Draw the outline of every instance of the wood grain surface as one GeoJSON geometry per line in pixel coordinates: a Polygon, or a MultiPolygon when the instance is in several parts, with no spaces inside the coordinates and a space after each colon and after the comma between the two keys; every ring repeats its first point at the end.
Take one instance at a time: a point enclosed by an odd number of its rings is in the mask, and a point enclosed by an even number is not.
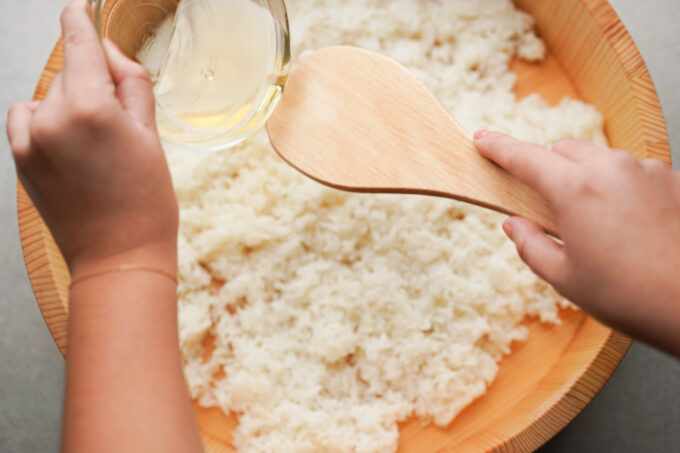
{"type": "MultiPolygon", "coordinates": [[[[562,312],[564,322],[559,326],[547,326],[534,321],[527,321],[530,333],[528,340],[514,345],[512,354],[503,360],[498,377],[485,395],[470,406],[446,428],[423,427],[417,419],[400,424],[400,452],[526,452],[534,450],[560,430],[591,400],[616,368],[630,345],[630,339],[607,328],[578,312],[562,312]]],[[[519,76],[517,91],[519,97],[535,90],[554,103],[564,94],[577,95],[596,106],[604,114],[608,137],[613,146],[629,150],[638,157],[655,157],[669,163],[670,157],[664,119],[654,87],[643,61],[626,30],[605,0],[517,0],[518,6],[536,16],[538,30],[550,48],[551,55],[545,63],[534,65],[519,63],[513,65],[519,76]]],[[[26,264],[35,295],[48,327],[63,353],[66,349],[66,330],[69,274],[58,249],[24,190],[18,186],[19,226],[26,264]]],[[[236,416],[226,416],[218,410],[196,407],[207,451],[213,453],[234,452],[231,442],[231,431],[237,422],[236,416]]],[[[61,46],[57,45],[43,73],[34,98],[42,100],[63,62],[61,46]]]]}
{"type": "Polygon", "coordinates": [[[551,233],[557,233],[554,216],[546,201],[532,189],[479,154],[469,134],[454,120],[446,109],[417,77],[395,61],[366,50],[345,46],[336,46],[317,50],[306,55],[293,65],[284,95],[267,123],[271,143],[280,156],[298,170],[319,182],[340,189],[361,192],[406,193],[447,197],[474,204],[512,215],[520,215],[536,222],[551,233]]]}

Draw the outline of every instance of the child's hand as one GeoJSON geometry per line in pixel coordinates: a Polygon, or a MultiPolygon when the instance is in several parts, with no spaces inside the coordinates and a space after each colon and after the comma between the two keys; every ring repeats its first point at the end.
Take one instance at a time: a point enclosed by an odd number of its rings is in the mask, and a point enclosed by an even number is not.
{"type": "Polygon", "coordinates": [[[10,109],[7,130],[19,177],[50,229],[73,273],[84,272],[84,268],[104,265],[133,263],[162,267],[171,271],[175,269],[178,210],[168,168],[156,129],[151,81],[143,67],[127,58],[109,41],[104,42],[106,52],[87,14],[85,0],[72,0],[61,17],[65,60],[63,72],[54,81],[44,101],[37,103],[17,103],[10,109]]]}
{"type": "Polygon", "coordinates": [[[656,159],[637,160],[627,152],[602,148],[592,144],[578,141],[565,141],[557,143],[550,152],[544,148],[519,141],[503,134],[478,132],[475,143],[480,152],[535,189],[550,203],[554,211],[563,245],[552,239],[534,223],[522,218],[512,217],[504,225],[504,230],[515,243],[522,259],[540,276],[550,283],[563,295],[603,322],[680,355],[680,176],[656,159]]]}
{"type": "Polygon", "coordinates": [[[144,68],[126,58],[108,41],[104,50],[86,11],[85,0],[72,0],[62,15],[65,65],[63,73],[56,78],[43,102],[15,104],[8,115],[8,133],[19,177],[50,229],[65,258],[76,282],[69,294],[67,374],[61,451],[68,453],[102,451],[187,453],[204,451],[182,371],[177,322],[177,296],[175,282],[161,274],[176,274],[178,209],[166,160],[156,131],[152,85],[144,68]]]}

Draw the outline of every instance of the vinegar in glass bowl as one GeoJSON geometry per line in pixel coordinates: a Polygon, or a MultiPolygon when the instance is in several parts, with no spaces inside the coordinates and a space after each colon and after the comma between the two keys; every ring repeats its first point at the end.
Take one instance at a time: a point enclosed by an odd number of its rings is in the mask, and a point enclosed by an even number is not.
{"type": "Polygon", "coordinates": [[[154,86],[159,134],[164,141],[186,148],[208,150],[227,148],[241,142],[261,128],[278,101],[285,85],[290,56],[287,18],[282,0],[167,0],[147,1],[124,0],[116,2],[101,2],[95,19],[101,34],[114,40],[129,56],[133,56],[144,65],[151,75],[154,86]]]}

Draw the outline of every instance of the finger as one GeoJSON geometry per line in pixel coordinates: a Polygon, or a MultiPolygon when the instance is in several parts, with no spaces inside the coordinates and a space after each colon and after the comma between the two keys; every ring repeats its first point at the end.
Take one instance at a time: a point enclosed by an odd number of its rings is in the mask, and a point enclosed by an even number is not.
{"type": "Polygon", "coordinates": [[[518,140],[506,134],[483,131],[476,133],[474,142],[480,153],[494,162],[550,200],[555,193],[559,190],[565,177],[569,161],[561,156],[549,152],[543,147],[518,140]]]}
{"type": "Polygon", "coordinates": [[[521,258],[536,274],[554,286],[559,287],[563,286],[567,276],[567,260],[562,245],[552,238],[535,223],[520,217],[510,217],[503,225],[503,229],[514,243],[521,258]]]}
{"type": "MultiPolygon", "coordinates": [[[[33,123],[44,124],[52,124],[55,128],[59,126],[55,122],[54,117],[60,120],[65,117],[65,104],[64,81],[63,72],[59,72],[55,77],[50,84],[46,94],[40,103],[40,109],[34,113],[33,123]],[[42,121],[44,118],[45,122],[42,121]]],[[[39,143],[33,130],[31,132],[33,145],[40,149],[42,147],[39,143]]]]}
{"type": "Polygon", "coordinates": [[[91,94],[99,94],[98,90],[111,83],[107,63],[99,37],[87,12],[85,0],[71,0],[62,13],[61,18],[64,53],[64,76],[66,89],[72,89],[91,94]]]}
{"type": "Polygon", "coordinates": [[[601,155],[605,148],[603,148],[590,142],[582,140],[560,140],[553,145],[551,149],[554,153],[558,154],[571,161],[576,162],[582,162],[594,156],[601,155]]]}
{"type": "Polygon", "coordinates": [[[30,124],[34,114],[40,102],[21,102],[13,104],[8,112],[7,127],[7,133],[14,158],[18,161],[26,157],[30,150],[30,124]]]}
{"type": "Polygon", "coordinates": [[[126,57],[115,44],[108,39],[104,39],[104,45],[111,75],[116,86],[116,94],[124,109],[134,120],[146,127],[155,127],[155,101],[153,93],[152,84],[149,74],[144,67],[126,57]]]}
{"type": "Polygon", "coordinates": [[[660,173],[664,173],[668,171],[669,167],[662,161],[658,159],[654,158],[647,158],[640,161],[640,163],[645,170],[649,173],[653,174],[660,173]]]}
{"type": "Polygon", "coordinates": [[[55,104],[59,102],[63,99],[62,92],[63,94],[63,72],[59,72],[55,77],[50,84],[46,94],[43,100],[43,104],[55,104]]]}

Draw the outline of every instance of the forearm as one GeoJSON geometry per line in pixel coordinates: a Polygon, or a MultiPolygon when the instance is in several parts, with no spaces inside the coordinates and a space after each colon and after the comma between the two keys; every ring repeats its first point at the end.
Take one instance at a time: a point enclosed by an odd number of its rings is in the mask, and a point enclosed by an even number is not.
{"type": "Polygon", "coordinates": [[[62,447],[65,453],[136,452],[191,453],[203,450],[182,372],[178,341],[175,272],[177,252],[178,207],[168,166],[155,122],[152,82],[145,68],[125,56],[116,46],[98,36],[85,0],[71,0],[61,16],[65,67],[41,103],[15,103],[8,115],[7,128],[18,175],[54,238],[75,280],[70,293],[66,393],[62,447]],[[169,276],[147,271],[100,272],[112,267],[134,263],[165,270],[169,276]]]}
{"type": "Polygon", "coordinates": [[[156,273],[141,271],[115,272],[80,282],[71,289],[69,320],[69,345],[67,360],[67,381],[62,448],[65,453],[90,452],[174,452],[183,453],[198,452],[202,449],[196,424],[181,367],[177,328],[176,288],[171,279],[156,273]]]}

